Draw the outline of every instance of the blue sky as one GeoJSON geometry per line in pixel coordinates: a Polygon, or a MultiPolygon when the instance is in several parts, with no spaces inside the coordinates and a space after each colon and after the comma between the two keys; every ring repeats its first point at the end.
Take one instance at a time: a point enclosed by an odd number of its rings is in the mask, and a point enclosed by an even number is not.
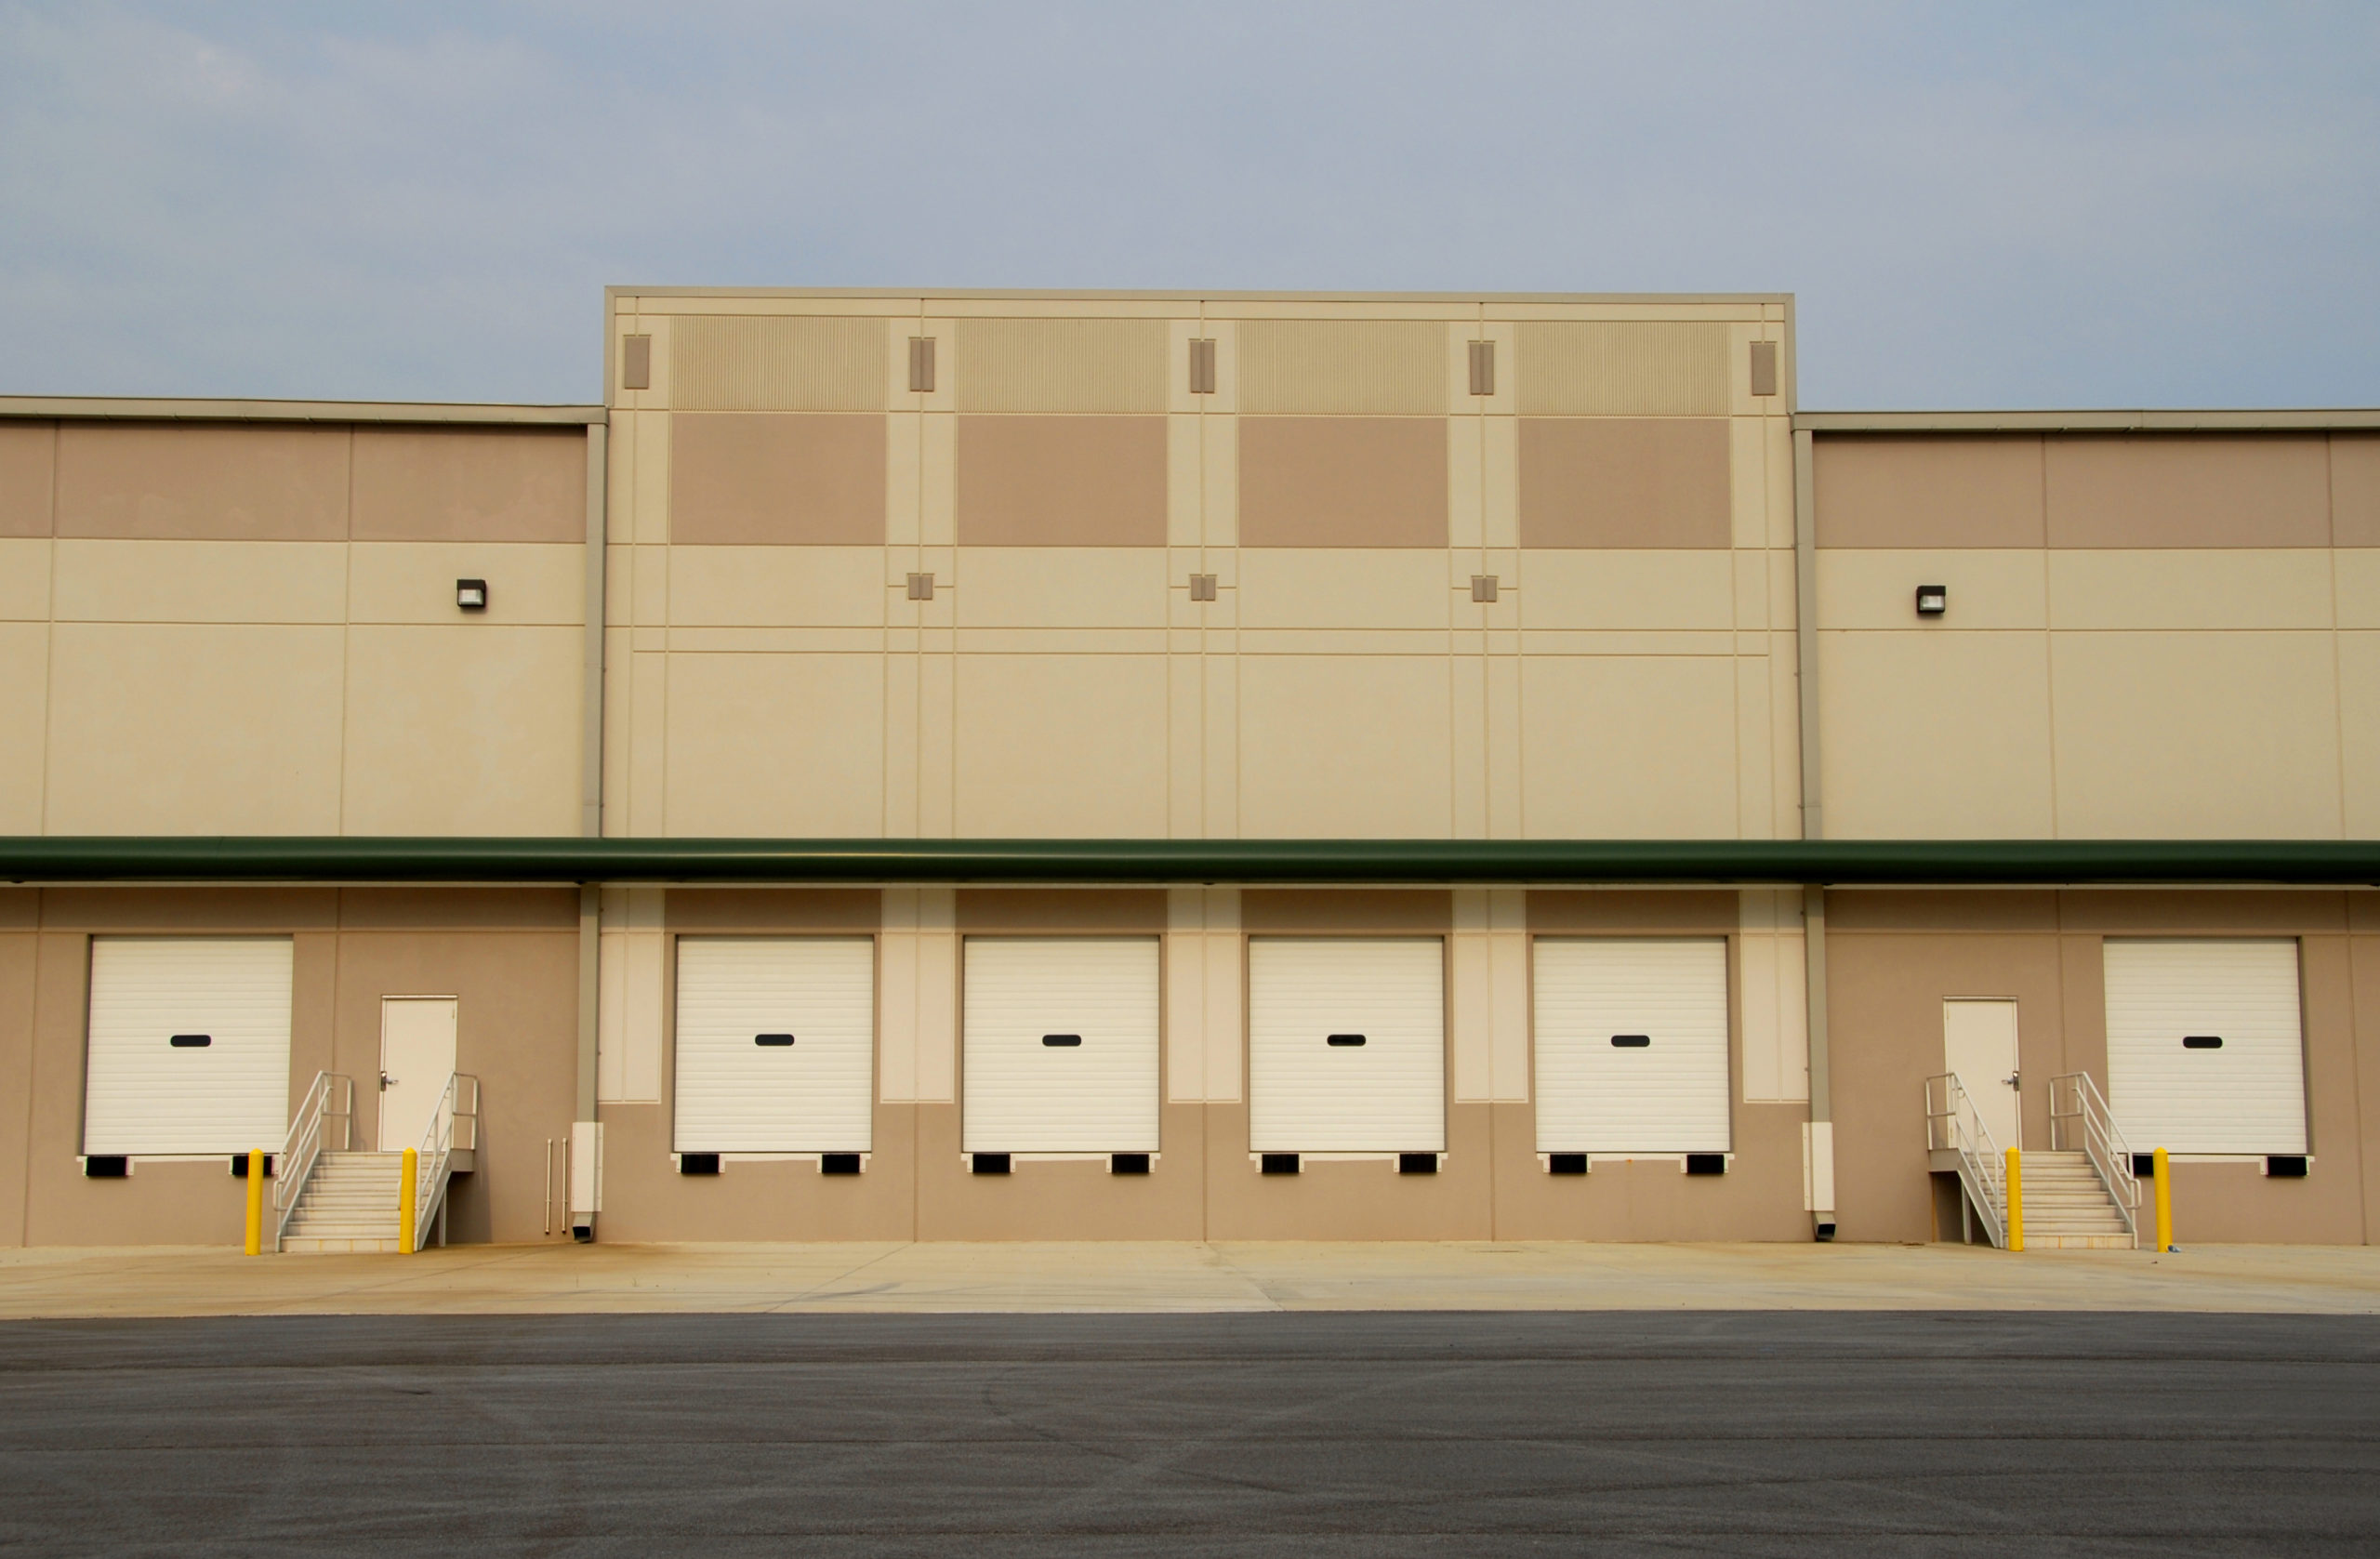
{"type": "Polygon", "coordinates": [[[547,3],[473,6],[0,4],[0,277],[14,300],[0,392],[578,401],[598,396],[601,290],[606,284],[1794,292],[1800,298],[1802,404],[1830,407],[2380,404],[2380,7],[2362,5],[1578,5],[1253,4],[932,6],[547,3]]]}

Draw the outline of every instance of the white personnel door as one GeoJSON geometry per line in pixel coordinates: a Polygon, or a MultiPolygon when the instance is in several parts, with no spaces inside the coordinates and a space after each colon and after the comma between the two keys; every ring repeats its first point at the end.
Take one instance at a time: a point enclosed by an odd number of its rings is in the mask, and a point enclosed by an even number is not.
{"type": "Polygon", "coordinates": [[[289,938],[175,938],[94,937],[91,944],[84,1145],[86,1155],[231,1155],[252,1150],[279,1152],[289,1123],[293,945],[289,938]]]}
{"type": "Polygon", "coordinates": [[[791,938],[681,937],[677,944],[675,1148],[694,1153],[791,1153],[868,1152],[871,1148],[875,1014],[874,942],[867,938],[791,938]]]}
{"type": "Polygon", "coordinates": [[[456,1065],[458,999],[451,997],[391,997],[383,998],[379,1090],[378,1143],[383,1152],[420,1146],[456,1065]]]}
{"type": "Polygon", "coordinates": [[[2015,1000],[1996,998],[1952,998],[1943,1002],[1944,1069],[1957,1075],[1997,1148],[2020,1147],[2020,1092],[2017,1006],[2015,1000]]]}
{"type": "Polygon", "coordinates": [[[1159,944],[1157,938],[976,938],[965,941],[963,1011],[963,1151],[971,1153],[1080,1153],[1156,1152],[1159,1143],[1159,944]]]}
{"type": "Polygon", "coordinates": [[[1260,937],[1249,941],[1249,1039],[1250,1150],[1257,1152],[1443,1152],[1445,1145],[1444,945],[1442,939],[1342,939],[1260,937]]]}
{"type": "Polygon", "coordinates": [[[1533,946],[1538,1150],[1570,1153],[1725,1153],[1730,1146],[1729,1008],[1725,938],[1637,940],[1540,938],[1533,946]]]}
{"type": "Polygon", "coordinates": [[[2135,1151],[2248,1156],[2299,1155],[2307,1151],[2297,943],[2294,940],[2109,940],[2104,945],[2110,1112],[2135,1151]]]}

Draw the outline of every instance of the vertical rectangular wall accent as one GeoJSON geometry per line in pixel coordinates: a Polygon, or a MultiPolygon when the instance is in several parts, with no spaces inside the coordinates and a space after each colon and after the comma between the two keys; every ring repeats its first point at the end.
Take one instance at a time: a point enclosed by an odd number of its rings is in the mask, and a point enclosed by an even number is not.
{"type": "Polygon", "coordinates": [[[1456,889],[1453,894],[1453,937],[1450,960],[1454,1098],[1459,1102],[1524,1102],[1528,1098],[1529,995],[1526,889],[1456,889]]]}
{"type": "Polygon", "coordinates": [[[1799,890],[1743,890],[1739,952],[1743,1061],[1742,1097],[1749,1102],[1806,1102],[1809,1097],[1807,1019],[1805,958],[1799,890]]]}
{"type": "Polygon", "coordinates": [[[881,1095],[886,1103],[949,1103],[955,1098],[959,978],[955,890],[944,888],[883,890],[883,915],[879,960],[881,1095]]]}
{"type": "Polygon", "coordinates": [[[604,1103],[645,1103],[660,1101],[665,1014],[665,889],[610,888],[603,890],[599,955],[598,1100],[604,1103]]]}
{"type": "Polygon", "coordinates": [[[1169,890],[1165,953],[1168,1097],[1176,1102],[1236,1102],[1241,1097],[1241,951],[1238,889],[1183,887],[1169,890]]]}

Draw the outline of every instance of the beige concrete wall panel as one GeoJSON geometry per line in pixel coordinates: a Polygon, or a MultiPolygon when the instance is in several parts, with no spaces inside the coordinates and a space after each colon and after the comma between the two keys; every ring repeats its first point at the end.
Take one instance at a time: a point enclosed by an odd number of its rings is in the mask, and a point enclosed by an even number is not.
{"type": "Polygon", "coordinates": [[[820,316],[688,316],[674,320],[668,346],[671,406],[681,411],[883,412],[889,407],[887,323],[879,318],[820,316]]]}
{"type": "Polygon", "coordinates": [[[2060,925],[2060,898],[2056,892],[2024,889],[1980,892],[1948,890],[1834,890],[1828,892],[1827,931],[1882,931],[2056,932],[2060,925]]]}
{"type": "Polygon", "coordinates": [[[2043,629],[2049,625],[2049,575],[2043,552],[2036,549],[1878,549],[1838,548],[1822,550],[1817,557],[1818,624],[1821,629],[1916,630],[1933,634],[2003,629],[2043,629]],[[1938,622],[1926,623],[1915,614],[1915,590],[1932,584],[1949,590],[1949,610],[1938,622]]]}
{"type": "Polygon", "coordinates": [[[46,538],[0,537],[0,621],[46,622],[50,615],[52,572],[55,543],[46,538]]]}
{"type": "Polygon", "coordinates": [[[1423,630],[1439,634],[1449,626],[1452,604],[1443,554],[1374,548],[1283,548],[1246,550],[1237,557],[1237,622],[1243,632],[1339,630],[1423,630]]]}
{"type": "Polygon", "coordinates": [[[1490,416],[1483,419],[1483,541],[1488,548],[1498,549],[1516,548],[1519,545],[1519,419],[1512,416],[1490,416]]]}
{"type": "Polygon", "coordinates": [[[629,656],[627,679],[630,708],[625,734],[628,754],[628,782],[626,787],[626,833],[634,837],[663,837],[668,833],[667,784],[674,755],[668,740],[667,716],[671,656],[656,653],[635,653],[629,656]]]}
{"type": "Polygon", "coordinates": [[[671,454],[674,416],[665,412],[629,413],[629,427],[625,430],[635,450],[631,524],[610,539],[645,545],[667,544],[670,532],[671,454]]]}
{"type": "Polygon", "coordinates": [[[1825,434],[1813,441],[1817,539],[1819,547],[1883,549],[2037,548],[2046,546],[2043,440],[2031,435],[1870,436],[1825,434]]]}
{"type": "Polygon", "coordinates": [[[1204,470],[1202,424],[1205,419],[1196,415],[1174,415],[1168,417],[1166,528],[1167,546],[1174,548],[1197,548],[1202,543],[1204,520],[1202,485],[1204,470]]]}
{"type": "Polygon", "coordinates": [[[339,924],[340,890],[329,888],[208,886],[50,887],[42,892],[42,926],[46,931],[109,932],[282,933],[335,930],[339,924]]]}
{"type": "Polygon", "coordinates": [[[1201,419],[1202,451],[1202,541],[1207,547],[1227,548],[1238,546],[1239,425],[1236,417],[1210,416],[1201,419]]]}
{"type": "Polygon", "coordinates": [[[629,1241],[904,1242],[916,1238],[915,1105],[879,1103],[875,1108],[866,1173],[855,1176],[822,1176],[814,1160],[729,1161],[720,1176],[683,1176],[672,1161],[673,1110],[667,1101],[658,1104],[606,1106],[603,1237],[629,1241]]]}
{"type": "Polygon", "coordinates": [[[1716,418],[1574,418],[1524,417],[1519,425],[1518,524],[1520,544],[1526,548],[1726,548],[1731,538],[1730,424],[1716,418]]]}
{"type": "Polygon", "coordinates": [[[60,625],[54,632],[46,828],[65,834],[338,834],[344,633],[337,628],[60,625]]]}
{"type": "MultiPolygon", "coordinates": [[[[2339,721],[2332,635],[2231,632],[2219,634],[2085,633],[2055,635],[2052,654],[2059,835],[2070,838],[2338,838],[2342,825],[2339,721]]],[[[1829,787],[1841,766],[1830,736],[1829,787]]]]}
{"type": "Polygon", "coordinates": [[[961,1109],[951,1106],[921,1106],[917,1110],[919,1152],[918,1226],[919,1238],[979,1240],[1196,1239],[1204,1232],[1201,1201],[1204,1164],[1199,1130],[1200,1104],[1162,1104],[1158,1130],[1164,1146],[1146,1175],[1111,1175],[1104,1158],[1018,1162],[1008,1176],[973,1176],[959,1151],[961,1109]]]}
{"type": "Polygon", "coordinates": [[[1167,668],[1163,656],[970,655],[959,657],[957,672],[956,831],[961,837],[1164,838],[1167,831],[1167,668]]]}
{"type": "Polygon", "coordinates": [[[2327,441],[2318,436],[2051,436],[2044,444],[2049,546],[2080,548],[2325,547],[2331,542],[2327,441]]]}
{"type": "Polygon", "coordinates": [[[1475,562],[1485,544],[1485,446],[1484,419],[1474,416],[1459,416],[1446,418],[1448,480],[1448,544],[1475,562]]]}
{"type": "Polygon", "coordinates": [[[1244,319],[1238,325],[1238,411],[1245,416],[1336,415],[1379,416],[1432,416],[1445,414],[1448,408],[1448,334],[1445,324],[1433,321],[1300,319],[1244,319]]]}
{"type": "MultiPolygon", "coordinates": [[[[0,1091],[12,1100],[26,1101],[31,1099],[34,1056],[36,974],[40,939],[20,925],[36,916],[37,895],[30,890],[8,893],[9,903],[0,908],[0,922],[11,929],[0,937],[0,1091]]],[[[0,1116],[0,1248],[22,1246],[25,1242],[31,1121],[21,1107],[0,1116]]]]}
{"type": "Polygon", "coordinates": [[[56,448],[59,426],[51,422],[0,422],[0,537],[46,537],[52,534],[56,448]]]}
{"type": "Polygon", "coordinates": [[[1600,1159],[1586,1178],[1546,1174],[1536,1151],[1533,1105],[1494,1105],[1495,1201],[1494,1238],[1506,1240],[1806,1242],[1811,1222],[1801,1199],[1801,1128],[1806,1106],[1748,1103],[1733,1109],[1731,1169],[1724,1177],[1687,1177],[1675,1158],[1617,1161],[1600,1159]]]}
{"type": "MultiPolygon", "coordinates": [[[[448,1221],[449,1241],[513,1243],[552,1237],[545,1235],[545,1143],[568,1137],[575,1103],[578,949],[575,927],[565,930],[483,931],[424,930],[349,933],[339,937],[335,1046],[339,1069],[367,1078],[379,1069],[382,996],[435,993],[458,997],[456,1068],[478,1077],[481,1087],[480,1148],[476,1171],[454,1182],[448,1221]]],[[[378,1121],[366,1089],[358,1093],[358,1146],[374,1143],[378,1121]]]]}
{"type": "Polygon", "coordinates": [[[1452,707],[1448,667],[1443,659],[1388,656],[1243,656],[1239,659],[1237,820],[1242,837],[1448,838],[1451,827],[1452,707]]]}
{"type": "Polygon", "coordinates": [[[0,834],[31,836],[43,832],[50,633],[46,625],[35,623],[0,623],[0,834]]]}
{"type": "MultiPolygon", "coordinates": [[[[2341,548],[2380,548],[2380,435],[2333,433],[2328,440],[2329,451],[2333,545],[2341,548]]],[[[0,534],[6,534],[5,522],[0,522],[0,534]]]]}
{"type": "Polygon", "coordinates": [[[1724,323],[1682,321],[1594,321],[1521,323],[1514,365],[1519,412],[1526,416],[1726,416],[1731,406],[1729,330],[1724,323]]]}
{"type": "Polygon", "coordinates": [[[1421,889],[1247,889],[1240,895],[1240,927],[1247,934],[1389,935],[1444,935],[1453,931],[1453,899],[1449,890],[1421,889]]]}
{"type": "Polygon", "coordinates": [[[2327,552],[2334,574],[2336,601],[2337,627],[2342,629],[2380,629],[2380,548],[2343,548],[2327,552]]]}
{"type": "Polygon", "coordinates": [[[2066,931],[2098,936],[2287,936],[2309,933],[2343,933],[2347,928],[2347,894],[2320,891],[2202,890],[2177,891],[2093,889],[2067,891],[2059,896],[2060,924],[2066,931]]]}
{"type": "Polygon", "coordinates": [[[874,655],[678,654],[668,657],[667,695],[669,723],[666,782],[665,832],[673,837],[866,837],[883,829],[883,662],[874,655]]]}
{"type": "Polygon", "coordinates": [[[1770,704],[1771,674],[1765,656],[1743,655],[1735,661],[1737,739],[1738,832],[1742,839],[1775,838],[1773,793],[1775,764],[1771,747],[1777,715],[1770,704]]]}
{"type": "Polygon", "coordinates": [[[1535,839],[1654,839],[1729,838],[1739,836],[1734,662],[1728,658],[1529,657],[1522,670],[1524,805],[1527,837],[1535,839]]]}
{"type": "Polygon", "coordinates": [[[1446,1240],[1491,1238],[1494,1230],[1491,1121],[1498,1105],[1451,1103],[1447,1108],[1446,1152],[1441,1171],[1435,1176],[1399,1176],[1395,1159],[1345,1162],[1308,1160],[1299,1175],[1263,1177],[1248,1154],[1248,1112],[1244,1106],[1207,1105],[1207,1224],[1210,1239],[1446,1240]]]}
{"type": "Polygon", "coordinates": [[[1168,322],[1160,318],[960,318],[956,324],[954,376],[958,409],[963,413],[1164,413],[1169,408],[1168,322]]]}
{"type": "Polygon", "coordinates": [[[1487,675],[1485,655],[1460,645],[1448,665],[1452,721],[1452,751],[1451,778],[1452,811],[1451,836],[1458,839],[1485,839],[1488,835],[1487,675]]]}
{"type": "Polygon", "coordinates": [[[673,554],[669,561],[668,612],[674,646],[683,641],[685,630],[701,628],[878,629],[884,622],[886,601],[884,553],[877,548],[817,546],[799,548],[721,546],[693,548],[673,554]]]}
{"type": "Polygon", "coordinates": [[[1526,914],[1528,931],[1547,935],[1728,935],[1739,928],[1739,895],[1725,890],[1540,890],[1528,891],[1526,914]]]}
{"type": "Polygon", "coordinates": [[[878,890],[825,888],[679,888],[668,892],[664,913],[667,929],[679,932],[753,934],[874,934],[880,927],[882,897],[878,890]]]}
{"type": "Polygon", "coordinates": [[[60,431],[56,493],[57,531],[60,536],[152,540],[343,540],[348,535],[350,435],[349,429],[279,425],[66,424],[60,431]]]}
{"type": "Polygon", "coordinates": [[[1740,549],[1760,548],[1769,546],[1772,530],[1767,507],[1772,495],[1767,469],[1770,429],[1765,419],[1742,416],[1728,422],[1729,467],[1729,545],[1740,549]]]}
{"type": "Polygon", "coordinates": [[[2051,838],[2058,832],[2053,786],[2052,711],[2047,645],[2041,634],[1902,632],[1824,633],[1819,640],[1820,736],[1827,833],[1839,838],[2051,838]]]}
{"type": "Polygon", "coordinates": [[[1440,419],[1400,417],[1244,416],[1238,420],[1238,543],[1247,548],[1443,548],[1449,545],[1448,439],[1440,419]]]}
{"type": "Polygon", "coordinates": [[[2337,635],[2336,647],[2339,679],[2340,729],[2344,779],[2344,833],[2349,839],[2380,838],[2380,632],[2349,632],[2337,635]]]}
{"type": "Polygon", "coordinates": [[[351,536],[356,540],[584,543],[587,526],[587,434],[578,428],[503,429],[358,428],[354,434],[351,536]]]}
{"type": "Polygon", "coordinates": [[[446,628],[357,627],[349,636],[344,749],[342,832],[362,835],[570,835],[578,832],[582,749],[579,694],[583,680],[583,637],[574,628],[470,625],[446,628]]]}
{"type": "MultiPolygon", "coordinates": [[[[347,616],[350,622],[448,626],[580,626],[584,625],[586,559],[583,544],[359,543],[345,549],[347,616]],[[485,579],[490,589],[485,610],[467,616],[456,605],[456,580],[467,577],[485,579]]],[[[620,576],[615,549],[607,549],[607,573],[615,583],[620,576]]]]}
{"type": "Polygon", "coordinates": [[[964,546],[1084,547],[1164,547],[1167,538],[1168,423],[1163,416],[961,416],[958,419],[956,460],[956,539],[964,546]]]}
{"type": "Polygon", "coordinates": [[[2334,624],[2332,555],[2328,550],[2238,548],[2221,550],[2056,550],[2047,554],[2051,626],[2069,629],[2328,629],[2334,624]]]}
{"type": "Polygon", "coordinates": [[[961,934],[1014,934],[1153,935],[1164,933],[1170,922],[1167,889],[1078,889],[985,888],[956,890],[956,926],[961,934]]]}
{"type": "Polygon", "coordinates": [[[957,621],[962,633],[971,628],[1047,629],[1159,628],[1166,627],[1169,592],[1166,552],[1154,548],[996,547],[960,549],[958,565],[957,621]]]}
{"type": "MultiPolygon", "coordinates": [[[[1530,630],[1642,630],[1655,632],[1724,632],[1736,627],[1731,556],[1720,550],[1586,551],[1558,549],[1524,551],[1519,567],[1526,584],[1520,592],[1522,626],[1530,630]]],[[[1716,648],[1732,647],[1721,640],[1716,648]]]]}
{"type": "Polygon", "coordinates": [[[670,460],[669,537],[678,544],[742,545],[879,546],[885,540],[888,477],[887,418],[883,416],[728,414],[675,416],[670,460]]]}
{"type": "MultiPolygon", "coordinates": [[[[54,609],[62,621],[112,622],[338,623],[345,617],[348,548],[336,543],[93,540],[69,539],[56,543],[54,609]]],[[[453,611],[452,580],[448,580],[447,605],[453,611]]]]}
{"type": "Polygon", "coordinates": [[[486,930],[577,931],[579,903],[576,888],[446,887],[377,887],[337,890],[337,924],[341,931],[418,931],[446,932],[486,930]]]}
{"type": "Polygon", "coordinates": [[[632,723],[634,681],[628,631],[613,629],[604,634],[603,712],[605,734],[602,754],[602,837],[624,837],[628,831],[628,795],[634,747],[632,723]]]}

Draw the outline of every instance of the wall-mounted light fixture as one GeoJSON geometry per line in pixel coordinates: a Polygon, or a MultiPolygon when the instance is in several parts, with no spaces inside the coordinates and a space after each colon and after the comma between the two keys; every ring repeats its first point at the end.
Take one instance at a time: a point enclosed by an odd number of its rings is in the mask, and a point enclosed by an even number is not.
{"type": "Polygon", "coordinates": [[[456,581],[456,599],[458,609],[468,612],[484,611],[488,604],[488,585],[484,579],[466,578],[456,581]]]}
{"type": "Polygon", "coordinates": [[[1920,585],[1915,591],[1915,610],[1919,616],[1941,616],[1947,613],[1948,589],[1944,585],[1920,585]]]}

